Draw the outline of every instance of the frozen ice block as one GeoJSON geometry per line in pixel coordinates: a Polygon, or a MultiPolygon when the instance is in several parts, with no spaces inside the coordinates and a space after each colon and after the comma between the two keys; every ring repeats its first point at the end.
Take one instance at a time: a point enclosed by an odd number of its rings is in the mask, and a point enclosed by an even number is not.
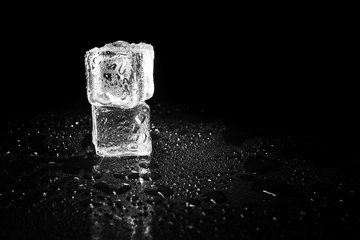
{"type": "Polygon", "coordinates": [[[95,146],[96,154],[103,156],[130,156],[134,155],[141,156],[145,156],[150,155],[152,149],[150,133],[150,108],[146,103],[142,103],[132,108],[127,109],[116,107],[108,107],[92,105],[93,137],[93,142],[95,146]]]}
{"type": "Polygon", "coordinates": [[[87,82],[87,93],[89,102],[93,105],[102,106],[120,106],[124,108],[130,108],[152,97],[154,92],[153,73],[154,50],[152,46],[146,43],[132,44],[122,41],[117,41],[106,45],[100,48],[94,48],[88,51],[85,56],[85,62],[87,82]]]}

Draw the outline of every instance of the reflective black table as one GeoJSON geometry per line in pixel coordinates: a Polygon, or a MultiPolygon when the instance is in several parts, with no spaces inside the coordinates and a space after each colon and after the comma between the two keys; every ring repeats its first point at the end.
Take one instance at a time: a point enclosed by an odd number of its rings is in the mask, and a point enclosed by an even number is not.
{"type": "Polygon", "coordinates": [[[359,221],[357,207],[360,200],[359,155],[344,139],[330,139],[294,135],[271,129],[259,127],[255,128],[212,117],[201,111],[193,111],[186,107],[180,107],[156,105],[152,107],[151,135],[153,143],[153,155],[148,157],[102,158],[95,155],[91,139],[91,114],[52,114],[22,119],[15,119],[6,122],[0,136],[0,239],[305,239],[346,239],[358,237],[359,221]]]}

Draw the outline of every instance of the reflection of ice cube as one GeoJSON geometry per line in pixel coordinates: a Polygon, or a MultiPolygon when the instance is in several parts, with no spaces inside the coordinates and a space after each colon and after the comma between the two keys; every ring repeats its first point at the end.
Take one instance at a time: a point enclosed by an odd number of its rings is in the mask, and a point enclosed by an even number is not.
{"type": "Polygon", "coordinates": [[[118,41],[99,48],[94,48],[87,52],[85,56],[85,60],[87,83],[88,98],[91,104],[99,106],[106,105],[120,106],[124,108],[130,108],[152,97],[154,91],[153,74],[153,66],[154,52],[152,46],[144,43],[136,44],[132,44],[122,41],[118,41]]]}
{"type": "Polygon", "coordinates": [[[93,133],[93,141],[97,154],[101,156],[129,156],[134,155],[143,156],[150,155],[152,149],[150,133],[150,108],[146,103],[142,103],[132,108],[127,109],[116,107],[108,107],[92,105],[93,133]]]}

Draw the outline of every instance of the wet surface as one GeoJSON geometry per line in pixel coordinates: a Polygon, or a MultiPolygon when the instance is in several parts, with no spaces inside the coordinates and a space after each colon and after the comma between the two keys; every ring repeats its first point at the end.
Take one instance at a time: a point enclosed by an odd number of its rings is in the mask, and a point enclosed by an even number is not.
{"type": "Polygon", "coordinates": [[[153,153],[151,157],[103,158],[96,156],[91,141],[91,115],[60,116],[56,115],[41,116],[26,120],[9,121],[0,136],[0,239],[203,239],[280,239],[317,238],[332,239],[358,236],[359,220],[358,204],[360,200],[359,153],[333,141],[293,136],[267,129],[254,129],[230,125],[220,120],[209,118],[201,113],[188,113],[183,109],[152,106],[151,134],[153,142],[153,153]]]}

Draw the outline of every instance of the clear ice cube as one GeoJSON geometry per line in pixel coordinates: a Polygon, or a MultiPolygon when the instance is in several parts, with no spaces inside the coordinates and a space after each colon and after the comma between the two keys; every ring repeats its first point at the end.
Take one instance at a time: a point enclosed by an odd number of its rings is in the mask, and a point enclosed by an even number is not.
{"type": "Polygon", "coordinates": [[[150,108],[146,103],[142,103],[132,108],[107,107],[92,105],[93,137],[93,142],[95,146],[96,154],[103,156],[130,156],[134,155],[141,156],[146,156],[150,155],[152,148],[150,132],[150,108]]]}
{"type": "Polygon", "coordinates": [[[130,108],[152,97],[154,92],[153,73],[154,50],[152,46],[146,43],[132,44],[122,41],[117,41],[106,45],[100,48],[94,48],[88,51],[85,56],[85,61],[87,84],[87,92],[89,101],[92,105],[103,106],[120,106],[124,108],[130,108]]]}

